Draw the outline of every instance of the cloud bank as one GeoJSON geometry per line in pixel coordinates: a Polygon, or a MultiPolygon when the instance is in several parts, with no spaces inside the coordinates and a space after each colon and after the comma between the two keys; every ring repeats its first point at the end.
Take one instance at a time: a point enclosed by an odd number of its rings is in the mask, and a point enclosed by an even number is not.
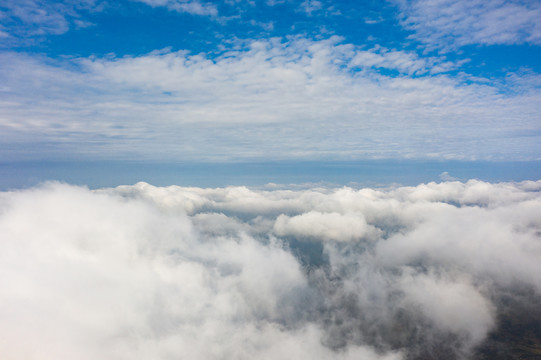
{"type": "Polygon", "coordinates": [[[487,79],[472,79],[466,75],[453,77],[445,73],[457,69],[458,63],[430,57],[421,58],[413,52],[376,47],[368,49],[346,43],[337,35],[321,41],[298,37],[236,41],[217,54],[191,54],[186,51],[161,50],[138,56],[69,59],[61,61],[9,53],[0,54],[0,62],[5,65],[0,70],[3,115],[0,119],[0,128],[6,135],[4,157],[11,161],[41,158],[45,152],[48,158],[64,159],[67,153],[80,158],[147,159],[225,161],[233,160],[340,159],[423,158],[475,160],[534,160],[539,158],[538,78],[518,75],[510,84],[494,83],[487,79]]]}
{"type": "Polygon", "coordinates": [[[541,182],[491,184],[473,180],[387,189],[317,188],[302,190],[267,190],[233,187],[210,189],[177,187],[155,187],[145,183],[95,190],[54,183],[31,189],[0,193],[0,352],[11,359],[151,359],[224,359],[309,359],[452,359],[497,358],[492,351],[506,319],[538,319],[541,300],[541,182]]]}

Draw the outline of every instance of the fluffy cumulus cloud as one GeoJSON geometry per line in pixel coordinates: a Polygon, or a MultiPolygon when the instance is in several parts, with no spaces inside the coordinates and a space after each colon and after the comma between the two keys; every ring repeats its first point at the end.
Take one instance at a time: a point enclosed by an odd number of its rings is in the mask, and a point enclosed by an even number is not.
{"type": "Polygon", "coordinates": [[[375,228],[367,225],[362,213],[343,215],[335,212],[327,213],[323,213],[312,211],[292,217],[284,215],[280,215],[277,219],[273,230],[280,236],[285,236],[290,235],[296,237],[303,237],[341,241],[349,241],[367,236],[374,232],[375,228]]]}
{"type": "Polygon", "coordinates": [[[541,27],[538,20],[541,16],[541,5],[538,1],[520,0],[507,1],[497,0],[452,1],[448,0],[396,0],[402,12],[402,23],[407,28],[414,31],[413,37],[422,42],[428,43],[431,47],[451,49],[466,45],[475,44],[488,45],[503,44],[507,45],[527,43],[537,45],[541,45],[541,27]]]}
{"type": "Polygon", "coordinates": [[[263,190],[238,187],[207,189],[172,186],[160,188],[145,183],[95,190],[54,183],[27,190],[0,193],[0,352],[11,359],[148,359],[174,359],[182,357],[201,359],[422,359],[508,358],[512,339],[531,336],[524,329],[540,318],[541,280],[541,182],[490,184],[476,180],[384,189],[320,188],[301,190],[263,190]]]}
{"type": "Polygon", "coordinates": [[[523,83],[518,76],[512,91],[497,84],[471,80],[466,75],[453,78],[445,73],[457,68],[458,64],[431,57],[422,58],[414,53],[377,47],[367,49],[345,43],[339,36],[317,41],[299,37],[251,41],[237,41],[219,54],[191,54],[185,51],[162,50],[139,56],[84,58],[59,61],[10,53],[1,54],[2,108],[0,127],[10,141],[4,145],[9,158],[26,159],[39,156],[28,143],[40,144],[39,157],[45,152],[52,157],[64,157],[68,153],[95,158],[113,155],[118,158],[202,159],[221,160],[239,159],[388,158],[501,159],[537,159],[539,127],[538,114],[539,89],[535,84],[523,83]]]}

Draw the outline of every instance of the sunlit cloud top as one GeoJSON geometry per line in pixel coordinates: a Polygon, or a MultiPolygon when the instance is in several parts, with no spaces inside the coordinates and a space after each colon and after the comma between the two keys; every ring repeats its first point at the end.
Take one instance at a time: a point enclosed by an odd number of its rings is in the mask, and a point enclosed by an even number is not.
{"type": "Polygon", "coordinates": [[[536,347],[530,345],[541,316],[541,271],[539,234],[541,227],[541,181],[493,184],[479,181],[434,183],[389,189],[317,188],[304,189],[260,190],[243,187],[209,188],[155,187],[146,183],[95,190],[54,183],[23,191],[0,192],[0,317],[1,352],[11,359],[56,359],[64,357],[83,359],[172,359],[189,355],[194,359],[355,359],[380,360],[433,359],[507,359],[516,354],[534,356],[536,347]]]}

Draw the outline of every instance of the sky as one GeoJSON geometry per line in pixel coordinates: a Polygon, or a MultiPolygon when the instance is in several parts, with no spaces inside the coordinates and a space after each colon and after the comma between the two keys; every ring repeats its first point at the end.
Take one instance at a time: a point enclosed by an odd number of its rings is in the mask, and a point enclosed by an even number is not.
{"type": "Polygon", "coordinates": [[[534,357],[541,350],[541,128],[541,1],[429,0],[352,1],[228,0],[211,2],[191,0],[66,0],[62,1],[0,0],[0,354],[12,360],[280,359],[365,360],[493,360],[534,357]]]}
{"type": "Polygon", "coordinates": [[[197,163],[396,160],[461,161],[537,161],[541,159],[541,121],[538,109],[541,98],[541,3],[537,1],[448,1],[444,0],[384,1],[297,1],[283,0],[249,1],[138,0],[128,1],[72,0],[60,1],[0,0],[0,163],[47,162],[138,161],[172,163],[197,163]]]}

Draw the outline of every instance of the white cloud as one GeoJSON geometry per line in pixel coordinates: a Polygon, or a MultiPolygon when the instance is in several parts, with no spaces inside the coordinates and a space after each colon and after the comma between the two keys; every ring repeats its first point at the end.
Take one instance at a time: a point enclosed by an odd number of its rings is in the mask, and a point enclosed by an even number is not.
{"type": "Polygon", "coordinates": [[[431,58],[420,58],[412,53],[379,48],[366,50],[341,42],[339,37],[318,41],[296,37],[288,40],[280,39],[240,42],[218,57],[163,50],[136,57],[85,58],[59,63],[48,59],[3,53],[0,78],[9,91],[3,95],[1,125],[19,158],[36,156],[28,146],[22,148],[18,143],[41,143],[64,156],[65,152],[92,157],[115,154],[119,158],[203,159],[222,160],[258,158],[277,159],[337,158],[346,159],[398,157],[473,159],[534,159],[539,156],[537,143],[539,88],[528,85],[517,92],[517,81],[513,81],[513,92],[506,94],[502,84],[466,83],[440,72],[454,68],[454,64],[431,58]],[[383,75],[377,69],[387,69],[396,73],[391,76],[383,75]]]}
{"type": "Polygon", "coordinates": [[[65,356],[78,359],[168,358],[182,356],[198,359],[232,358],[236,359],[288,357],[294,359],[312,358],[347,359],[359,356],[369,359],[399,359],[393,355],[377,355],[370,347],[352,346],[342,352],[335,352],[320,343],[324,331],[319,324],[304,321],[302,311],[311,297],[307,282],[296,259],[278,244],[262,244],[247,236],[236,233],[229,237],[203,237],[192,227],[190,219],[184,215],[165,212],[139,200],[123,200],[116,196],[92,193],[85,189],[52,184],[43,188],[19,193],[2,193],[2,214],[0,218],[1,250],[1,277],[0,297],[2,321],[0,332],[3,339],[0,349],[8,358],[53,359],[65,356]]]}
{"type": "Polygon", "coordinates": [[[414,31],[413,38],[427,44],[431,48],[436,48],[450,50],[470,44],[491,45],[502,44],[507,45],[528,43],[535,45],[541,45],[541,27],[538,20],[541,16],[541,3],[534,1],[527,1],[477,0],[473,1],[427,0],[396,0],[402,13],[402,24],[408,29],[414,31]]]}
{"type": "Polygon", "coordinates": [[[431,319],[441,328],[456,333],[465,334],[473,345],[483,340],[488,332],[495,326],[493,307],[487,299],[466,279],[442,279],[437,276],[416,274],[412,276],[406,276],[401,279],[401,286],[405,293],[405,303],[410,302],[424,314],[431,319]]]}
{"type": "Polygon", "coordinates": [[[458,179],[452,176],[446,171],[440,174],[439,177],[442,181],[454,181],[458,180],[458,179]]]}
{"type": "Polygon", "coordinates": [[[274,6],[280,4],[282,4],[286,2],[286,0],[267,0],[266,3],[269,6],[274,6]]]}
{"type": "Polygon", "coordinates": [[[145,3],[153,7],[163,6],[172,11],[176,11],[182,13],[186,13],[194,15],[209,16],[216,17],[218,14],[218,10],[215,4],[210,2],[206,3],[203,3],[197,0],[132,0],[145,3]]]}
{"type": "Polygon", "coordinates": [[[272,31],[274,28],[274,22],[270,21],[271,22],[262,22],[251,19],[249,23],[254,26],[258,26],[262,28],[266,31],[272,31]]]}
{"type": "Polygon", "coordinates": [[[274,232],[280,236],[292,236],[298,238],[312,238],[339,241],[347,241],[358,240],[364,237],[371,237],[377,234],[377,230],[373,227],[367,224],[362,213],[358,213],[342,215],[335,212],[327,213],[323,213],[315,211],[311,211],[306,213],[292,217],[281,215],[278,217],[274,226],[274,232]]]}
{"type": "Polygon", "coordinates": [[[310,16],[315,12],[322,9],[323,5],[321,1],[315,0],[306,0],[300,5],[300,9],[310,16]]]}
{"type": "Polygon", "coordinates": [[[358,52],[351,61],[350,65],[368,68],[383,68],[396,71],[400,73],[411,75],[420,75],[430,73],[435,74],[452,70],[457,68],[457,64],[450,62],[442,62],[441,59],[428,57],[420,58],[416,53],[403,51],[394,51],[379,47],[366,51],[358,52]]]}
{"type": "Polygon", "coordinates": [[[9,1],[4,0],[0,2],[5,11],[3,14],[4,19],[17,19],[22,25],[15,23],[8,29],[10,34],[18,36],[36,36],[53,34],[58,35],[67,32],[74,22],[77,27],[88,26],[89,23],[77,19],[82,11],[100,11],[103,6],[103,1],[95,0],[68,0],[52,2],[33,0],[9,1]]]}
{"type": "Polygon", "coordinates": [[[494,184],[472,181],[422,185],[392,189],[315,189],[265,191],[240,187],[211,189],[172,187],[158,188],[145,183],[95,191],[61,184],[48,184],[35,189],[0,193],[0,328],[0,351],[10,358],[51,359],[66,357],[81,359],[174,358],[188,354],[195,359],[235,358],[399,359],[439,352],[466,359],[475,357],[476,347],[483,344],[489,331],[502,331],[497,320],[501,313],[525,311],[518,305],[541,300],[539,233],[541,229],[541,182],[494,184]]]}

